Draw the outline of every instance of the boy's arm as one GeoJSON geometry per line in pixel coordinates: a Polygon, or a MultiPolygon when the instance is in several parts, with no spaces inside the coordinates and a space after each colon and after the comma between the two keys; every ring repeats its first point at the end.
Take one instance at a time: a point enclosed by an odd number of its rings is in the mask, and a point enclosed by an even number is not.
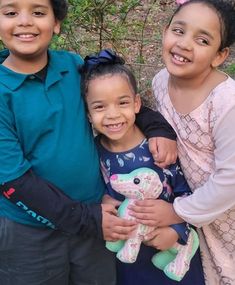
{"type": "Polygon", "coordinates": [[[59,229],[68,233],[75,234],[77,233],[86,234],[91,232],[97,236],[102,236],[101,221],[102,220],[101,213],[101,206],[97,204],[86,205],[72,200],[59,189],[50,183],[40,178],[33,173],[33,171],[29,170],[22,176],[12,181],[6,183],[0,186],[0,189],[3,195],[6,199],[32,215],[36,220],[41,221],[52,228],[59,229]]]}
{"type": "Polygon", "coordinates": [[[149,145],[150,151],[153,155],[154,161],[159,167],[164,168],[170,164],[175,163],[177,155],[176,138],[176,134],[171,126],[159,112],[150,109],[146,107],[141,107],[140,111],[136,117],[136,123],[146,136],[149,140],[149,145]]]}
{"type": "Polygon", "coordinates": [[[26,158],[21,146],[15,125],[15,118],[9,107],[5,101],[4,96],[0,96],[0,188],[0,197],[4,197],[25,212],[44,225],[72,234],[78,234],[89,235],[106,238],[106,236],[111,239],[116,238],[123,238],[123,232],[125,236],[131,221],[121,219],[115,216],[115,208],[106,210],[99,204],[87,204],[74,201],[63,193],[59,188],[49,182],[44,180],[33,173],[30,163],[26,158]]]}
{"type": "Polygon", "coordinates": [[[74,201],[63,193],[62,191],[50,183],[37,176],[30,170],[19,178],[1,185],[0,186],[0,192],[9,201],[16,205],[42,223],[54,229],[57,229],[69,234],[73,234],[90,235],[110,240],[123,239],[127,238],[129,233],[132,229],[132,223],[129,221],[123,220],[115,216],[116,210],[114,206],[109,205],[109,208],[101,206],[100,204],[87,204],[74,201]]]}
{"type": "Polygon", "coordinates": [[[158,111],[154,111],[146,106],[142,106],[139,112],[136,116],[136,123],[138,126],[143,132],[148,139],[152,137],[163,137],[167,138],[171,140],[176,140],[176,134],[172,127],[171,126],[163,116],[158,111]]]}

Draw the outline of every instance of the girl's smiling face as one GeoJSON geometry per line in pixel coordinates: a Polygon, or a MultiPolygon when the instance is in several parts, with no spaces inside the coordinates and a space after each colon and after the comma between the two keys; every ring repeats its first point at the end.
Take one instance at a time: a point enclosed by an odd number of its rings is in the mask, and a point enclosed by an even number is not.
{"type": "Polygon", "coordinates": [[[49,44],[54,33],[59,33],[60,29],[60,23],[57,19],[56,21],[50,0],[0,0],[0,36],[5,46],[10,50],[11,56],[18,58],[35,58],[43,54],[45,56],[49,44]]]}
{"type": "Polygon", "coordinates": [[[176,13],[171,22],[164,32],[163,41],[163,58],[170,74],[182,78],[194,78],[198,76],[202,76],[207,74],[215,67],[221,64],[224,60],[223,51],[218,51],[221,43],[221,26],[219,17],[215,11],[210,7],[201,3],[193,3],[181,8],[178,13],[176,13]]]}
{"type": "Polygon", "coordinates": [[[103,76],[100,76],[89,81],[88,90],[86,96],[86,100],[88,108],[89,118],[94,127],[98,132],[103,134],[112,141],[127,139],[132,132],[136,113],[138,113],[141,105],[139,95],[136,95],[133,90],[125,75],[117,74],[112,75],[108,74],[103,76]]]}

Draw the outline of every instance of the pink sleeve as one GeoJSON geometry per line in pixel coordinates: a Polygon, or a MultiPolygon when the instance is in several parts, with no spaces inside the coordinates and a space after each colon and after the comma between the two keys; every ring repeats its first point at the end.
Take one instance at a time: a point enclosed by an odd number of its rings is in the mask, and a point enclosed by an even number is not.
{"type": "Polygon", "coordinates": [[[175,199],[174,206],[176,213],[186,221],[198,227],[208,224],[213,221],[227,210],[230,209],[235,208],[235,133],[234,129],[235,125],[235,106],[231,106],[230,110],[225,113],[216,124],[213,134],[215,145],[215,149],[214,153],[215,159],[215,171],[210,175],[208,180],[202,187],[195,189],[194,193],[188,197],[182,198],[180,197],[175,199]]]}

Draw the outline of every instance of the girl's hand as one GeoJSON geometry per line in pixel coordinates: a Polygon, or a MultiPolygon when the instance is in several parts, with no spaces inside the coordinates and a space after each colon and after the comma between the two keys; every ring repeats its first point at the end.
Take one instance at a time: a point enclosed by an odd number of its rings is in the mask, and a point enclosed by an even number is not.
{"type": "Polygon", "coordinates": [[[165,227],[161,228],[158,228],[154,230],[145,237],[145,239],[144,243],[149,246],[151,246],[159,250],[166,250],[172,247],[177,241],[179,237],[177,233],[173,228],[169,227],[165,227]]]}
{"type": "Polygon", "coordinates": [[[156,165],[162,168],[164,168],[171,164],[175,164],[177,157],[177,146],[176,141],[162,137],[153,137],[148,140],[149,144],[149,149],[153,156],[156,165]]]}
{"type": "Polygon", "coordinates": [[[182,223],[183,221],[175,212],[172,204],[160,199],[154,200],[149,200],[136,201],[135,204],[128,207],[130,211],[129,210],[129,215],[130,215],[136,218],[136,222],[146,225],[154,227],[159,227],[168,226],[172,224],[182,223]]]}
{"type": "Polygon", "coordinates": [[[102,204],[102,224],[103,234],[104,240],[109,241],[125,240],[128,239],[136,228],[136,222],[132,220],[133,221],[122,219],[118,217],[117,216],[117,211],[113,205],[107,204],[102,204]]]}
{"type": "Polygon", "coordinates": [[[105,194],[102,199],[102,204],[108,204],[112,205],[116,208],[118,208],[122,202],[115,199],[110,196],[111,195],[105,194]]]}

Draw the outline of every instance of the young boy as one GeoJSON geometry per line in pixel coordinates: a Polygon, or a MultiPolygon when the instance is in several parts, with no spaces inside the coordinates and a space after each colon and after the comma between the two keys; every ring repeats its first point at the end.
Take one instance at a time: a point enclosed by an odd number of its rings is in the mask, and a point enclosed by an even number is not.
{"type": "Polygon", "coordinates": [[[0,198],[0,284],[14,285],[37,284],[55,285],[62,284],[91,284],[108,285],[115,284],[115,273],[114,258],[104,247],[103,239],[112,240],[127,238],[134,226],[133,222],[122,220],[115,216],[116,210],[113,205],[99,205],[104,190],[104,186],[99,171],[99,164],[91,130],[87,119],[83,101],[80,95],[80,77],[76,68],[83,60],[76,54],[48,50],[52,35],[60,32],[60,24],[66,15],[67,9],[66,0],[0,0],[0,36],[7,50],[0,52],[0,189],[2,194],[0,198]]]}

